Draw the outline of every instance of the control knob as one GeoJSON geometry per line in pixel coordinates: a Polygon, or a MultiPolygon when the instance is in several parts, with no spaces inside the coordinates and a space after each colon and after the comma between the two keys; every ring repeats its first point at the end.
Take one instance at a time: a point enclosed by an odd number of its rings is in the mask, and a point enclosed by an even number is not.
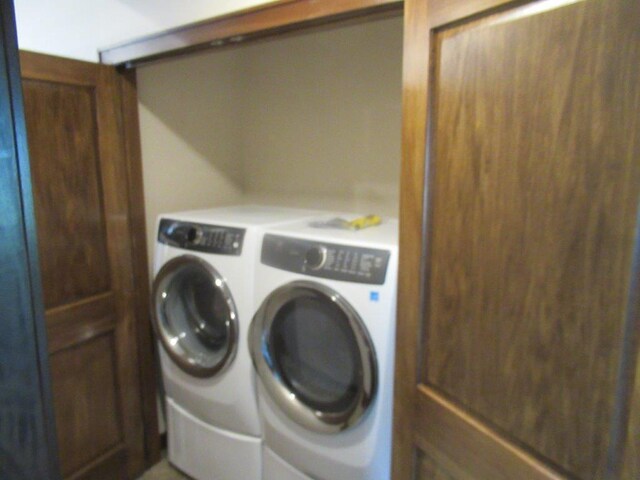
{"type": "Polygon", "coordinates": [[[203,230],[197,227],[190,227],[188,231],[186,236],[188,242],[194,245],[198,245],[201,241],[203,236],[203,230]]]}
{"type": "Polygon", "coordinates": [[[313,270],[317,270],[321,268],[324,264],[326,260],[327,255],[327,251],[326,247],[319,246],[317,247],[313,247],[308,250],[305,255],[305,265],[313,270]]]}

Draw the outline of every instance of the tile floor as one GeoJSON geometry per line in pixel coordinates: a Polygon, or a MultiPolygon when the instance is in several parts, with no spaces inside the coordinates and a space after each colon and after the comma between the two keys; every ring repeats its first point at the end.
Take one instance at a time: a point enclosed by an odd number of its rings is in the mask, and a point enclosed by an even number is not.
{"type": "Polygon", "coordinates": [[[161,461],[148,470],[140,477],[136,480],[190,480],[190,478],[170,465],[164,457],[161,461]]]}

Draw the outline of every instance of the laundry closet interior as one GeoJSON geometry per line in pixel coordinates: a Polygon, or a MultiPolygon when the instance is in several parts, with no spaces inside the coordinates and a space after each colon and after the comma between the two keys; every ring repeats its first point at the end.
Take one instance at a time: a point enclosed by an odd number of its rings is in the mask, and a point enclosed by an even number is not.
{"type": "MultiPolygon", "coordinates": [[[[156,387],[161,386],[159,361],[152,354],[158,348],[150,324],[150,293],[157,266],[153,256],[158,236],[158,215],[228,206],[250,205],[329,211],[344,217],[375,214],[386,220],[398,217],[401,150],[403,19],[401,2],[364,3],[366,8],[338,3],[320,7],[285,1],[205,21],[212,37],[189,46],[122,59],[131,45],[158,40],[153,35],[100,51],[101,65],[22,51],[21,61],[40,242],[54,404],[61,470],[64,478],[91,478],[96,475],[135,476],[159,460],[159,431],[166,432],[164,408],[156,408],[156,387]],[[274,21],[277,28],[252,25],[250,18],[274,21]],[[73,241],[50,242],[44,239],[66,237],[65,231],[74,232],[73,241]],[[70,280],[61,284],[57,280],[63,268],[70,280]],[[216,33],[228,21],[232,32],[216,33]]],[[[238,342],[245,348],[251,312],[243,312],[238,342]]],[[[174,35],[180,28],[157,35],[174,35]]]]}
{"type": "Polygon", "coordinates": [[[157,213],[225,205],[249,203],[329,210],[398,217],[401,142],[402,16],[400,12],[389,16],[303,30],[152,63],[136,68],[148,243],[152,247],[157,213]]]}
{"type": "MultiPolygon", "coordinates": [[[[233,205],[288,207],[399,218],[398,273],[393,425],[393,478],[604,478],[637,478],[640,443],[639,282],[638,200],[640,189],[638,151],[640,4],[635,0],[280,0],[219,16],[192,25],[168,11],[125,0],[114,1],[104,24],[141,12],[150,29],[134,40],[100,50],[100,59],[74,56],[87,28],[64,50],[48,49],[54,38],[63,38],[68,17],[81,11],[56,6],[57,28],[42,29],[43,7],[24,0],[23,31],[41,41],[21,44],[20,65],[44,301],[44,312],[61,469],[64,478],[134,478],[160,459],[156,396],[157,370],[149,302],[159,214],[233,205]],[[172,17],[177,23],[152,26],[151,19],[172,17]]],[[[377,302],[379,292],[366,292],[366,302],[377,302]]],[[[312,249],[320,266],[326,252],[312,249]]],[[[271,235],[288,236],[284,227],[271,235]]]]}
{"type": "Polygon", "coordinates": [[[263,205],[343,212],[346,217],[374,213],[385,219],[398,216],[401,139],[401,103],[403,18],[399,11],[391,14],[306,29],[140,65],[136,70],[148,253],[150,266],[157,235],[157,215],[173,212],[231,205],[263,205]]]}

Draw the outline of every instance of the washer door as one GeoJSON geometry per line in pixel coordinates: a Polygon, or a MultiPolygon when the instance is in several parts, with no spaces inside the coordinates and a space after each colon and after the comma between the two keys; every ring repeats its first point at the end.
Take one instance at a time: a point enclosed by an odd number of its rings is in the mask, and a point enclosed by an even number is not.
{"type": "Polygon", "coordinates": [[[163,347],[174,362],[188,374],[198,377],[211,377],[223,370],[234,359],[238,340],[238,323],[236,306],[224,278],[211,265],[197,257],[189,255],[184,255],[173,259],[166,263],[158,273],[154,281],[152,297],[152,318],[155,331],[163,347]]]}
{"type": "Polygon", "coordinates": [[[334,433],[348,428],[360,420],[373,400],[377,384],[377,364],[373,345],[362,321],[351,305],[337,293],[320,284],[304,281],[296,281],[280,287],[268,296],[254,316],[249,334],[250,350],[255,368],[270,397],[292,420],[311,430],[324,433],[334,433]]]}

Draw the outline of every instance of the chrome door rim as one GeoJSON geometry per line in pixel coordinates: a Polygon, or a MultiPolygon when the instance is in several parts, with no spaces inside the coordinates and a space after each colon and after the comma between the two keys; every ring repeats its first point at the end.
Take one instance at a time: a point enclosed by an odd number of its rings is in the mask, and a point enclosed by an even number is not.
{"type": "Polygon", "coordinates": [[[207,378],[217,375],[226,369],[234,359],[237,351],[239,327],[237,309],[234,301],[225,279],[211,264],[193,255],[182,255],[168,261],[162,267],[154,279],[151,301],[152,324],[156,335],[167,354],[182,370],[193,376],[201,378],[207,378]],[[206,271],[211,277],[215,288],[219,290],[226,303],[230,313],[230,318],[225,324],[228,339],[226,351],[221,359],[214,365],[210,367],[205,367],[189,360],[178,352],[175,347],[180,343],[175,341],[175,337],[168,334],[167,329],[163,327],[167,322],[163,320],[163,316],[159,313],[166,297],[166,291],[171,279],[185,266],[194,264],[206,271]]]}
{"type": "Polygon", "coordinates": [[[321,433],[337,433],[359,423],[374,399],[377,388],[377,362],[373,345],[365,326],[357,312],[340,294],[321,284],[307,281],[295,281],[280,287],[269,294],[254,315],[249,332],[249,347],[254,367],[269,396],[286,415],[300,425],[310,430],[321,433]],[[285,384],[277,367],[271,358],[269,342],[272,325],[279,310],[287,303],[303,294],[319,296],[335,304],[345,315],[354,334],[358,347],[361,371],[358,393],[347,409],[339,412],[326,412],[315,409],[302,402],[285,384]]]}

